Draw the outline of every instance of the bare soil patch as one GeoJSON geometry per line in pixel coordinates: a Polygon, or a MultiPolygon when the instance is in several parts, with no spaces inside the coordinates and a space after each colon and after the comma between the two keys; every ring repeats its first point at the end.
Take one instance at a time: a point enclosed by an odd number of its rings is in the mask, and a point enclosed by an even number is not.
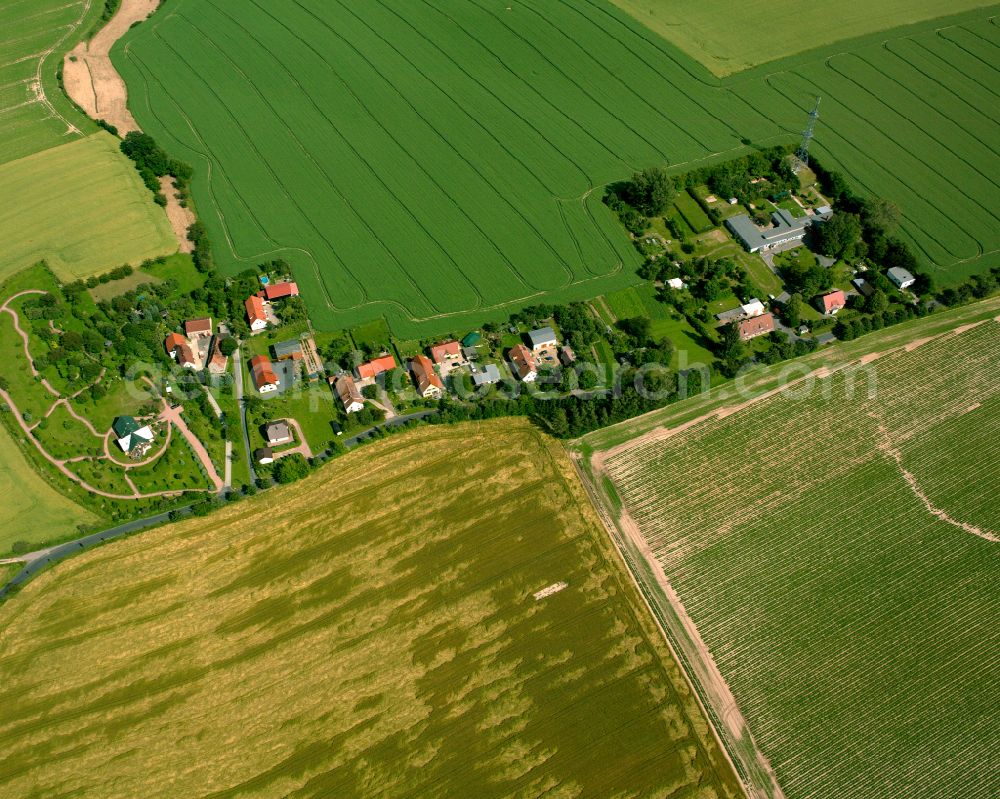
{"type": "Polygon", "coordinates": [[[174,188],[172,178],[165,176],[160,178],[161,191],[168,200],[165,209],[170,225],[178,240],[179,250],[184,253],[193,253],[193,243],[188,239],[187,232],[189,227],[196,221],[195,216],[191,209],[180,204],[177,194],[174,188]]]}

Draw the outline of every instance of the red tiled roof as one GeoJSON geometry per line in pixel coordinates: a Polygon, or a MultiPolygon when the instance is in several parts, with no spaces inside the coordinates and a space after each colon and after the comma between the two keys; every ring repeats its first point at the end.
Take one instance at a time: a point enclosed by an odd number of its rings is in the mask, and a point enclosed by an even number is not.
{"type": "Polygon", "coordinates": [[[522,344],[519,344],[510,349],[509,356],[517,371],[518,375],[522,379],[529,374],[536,371],[536,365],[533,356],[526,346],[522,344]]]}
{"type": "Polygon", "coordinates": [[[762,315],[743,320],[739,324],[739,328],[741,335],[744,339],[749,339],[775,331],[774,318],[771,313],[766,313],[762,315]]]}
{"type": "Polygon", "coordinates": [[[264,289],[264,294],[268,300],[282,299],[291,296],[298,296],[299,292],[296,282],[280,282],[273,284],[268,284],[264,289]]]}
{"type": "Polygon", "coordinates": [[[418,391],[422,396],[432,386],[440,390],[444,388],[443,383],[435,372],[433,365],[429,358],[423,355],[417,355],[410,363],[417,385],[418,391]]]}
{"type": "Polygon", "coordinates": [[[250,297],[245,301],[245,305],[248,318],[251,324],[255,321],[267,321],[266,313],[264,309],[263,300],[258,296],[255,295],[250,297]]]}
{"type": "Polygon", "coordinates": [[[251,359],[250,363],[254,379],[255,384],[258,389],[262,386],[268,384],[278,385],[278,379],[274,372],[270,361],[265,356],[257,355],[251,359]]]}
{"type": "Polygon", "coordinates": [[[822,296],[822,299],[824,312],[828,314],[835,310],[843,309],[846,305],[846,296],[842,290],[836,290],[822,296]]]}
{"type": "Polygon", "coordinates": [[[188,337],[198,334],[210,334],[212,331],[212,321],[210,317],[193,319],[185,321],[185,332],[188,337]]]}
{"type": "Polygon", "coordinates": [[[441,364],[448,357],[458,357],[460,354],[460,344],[456,341],[450,341],[435,345],[430,348],[431,356],[435,363],[441,364]]]}
{"type": "Polygon", "coordinates": [[[170,333],[165,340],[165,348],[168,353],[172,355],[177,348],[187,344],[186,338],[177,333],[170,333]]]}
{"type": "Polygon", "coordinates": [[[379,374],[396,368],[397,364],[393,355],[385,355],[362,364],[358,366],[358,374],[361,379],[373,378],[379,374]]]}

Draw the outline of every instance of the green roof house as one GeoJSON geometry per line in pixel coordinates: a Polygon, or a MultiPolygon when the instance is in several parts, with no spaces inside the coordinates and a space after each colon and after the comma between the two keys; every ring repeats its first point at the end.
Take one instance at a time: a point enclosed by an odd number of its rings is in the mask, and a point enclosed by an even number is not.
{"type": "Polygon", "coordinates": [[[131,454],[140,448],[147,446],[153,441],[154,436],[150,426],[142,426],[131,416],[119,416],[114,419],[112,426],[118,444],[122,451],[131,454]]]}

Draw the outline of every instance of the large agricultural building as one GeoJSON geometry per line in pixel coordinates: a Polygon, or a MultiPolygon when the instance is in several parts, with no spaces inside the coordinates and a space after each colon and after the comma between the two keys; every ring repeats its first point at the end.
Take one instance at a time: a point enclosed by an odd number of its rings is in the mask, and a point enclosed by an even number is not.
{"type": "Polygon", "coordinates": [[[786,209],[778,208],[771,216],[771,227],[759,227],[745,214],[736,215],[726,220],[725,225],[748,252],[753,253],[770,250],[779,246],[804,239],[809,226],[819,220],[824,220],[832,214],[828,211],[820,212],[812,216],[796,217],[786,209]]]}

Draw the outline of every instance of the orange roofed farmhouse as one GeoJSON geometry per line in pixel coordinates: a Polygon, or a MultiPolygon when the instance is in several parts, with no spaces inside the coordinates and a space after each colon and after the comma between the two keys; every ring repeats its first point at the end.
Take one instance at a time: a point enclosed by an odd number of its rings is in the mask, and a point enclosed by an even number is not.
{"type": "Polygon", "coordinates": [[[279,385],[279,381],[273,370],[271,362],[265,356],[257,355],[251,359],[250,364],[255,385],[259,393],[267,393],[277,390],[279,385]]]}
{"type": "Polygon", "coordinates": [[[267,300],[285,299],[283,298],[300,295],[296,282],[278,282],[280,283],[270,284],[266,286],[263,292],[267,300]]]}
{"type": "Polygon", "coordinates": [[[192,350],[188,342],[184,337],[177,333],[170,333],[165,340],[165,349],[171,357],[175,359],[180,366],[187,368],[195,368],[197,364],[192,350]]]}
{"type": "Polygon", "coordinates": [[[267,327],[268,322],[263,301],[259,296],[254,295],[245,300],[245,306],[249,325],[251,330],[255,332],[262,330],[267,327]]]}
{"type": "Polygon", "coordinates": [[[390,371],[396,368],[397,364],[393,355],[385,355],[361,364],[357,368],[357,372],[359,379],[371,379],[384,372],[390,371]]]}
{"type": "Polygon", "coordinates": [[[435,372],[432,362],[425,355],[417,355],[410,363],[418,393],[425,398],[436,398],[442,395],[444,386],[441,380],[435,372]]]}

